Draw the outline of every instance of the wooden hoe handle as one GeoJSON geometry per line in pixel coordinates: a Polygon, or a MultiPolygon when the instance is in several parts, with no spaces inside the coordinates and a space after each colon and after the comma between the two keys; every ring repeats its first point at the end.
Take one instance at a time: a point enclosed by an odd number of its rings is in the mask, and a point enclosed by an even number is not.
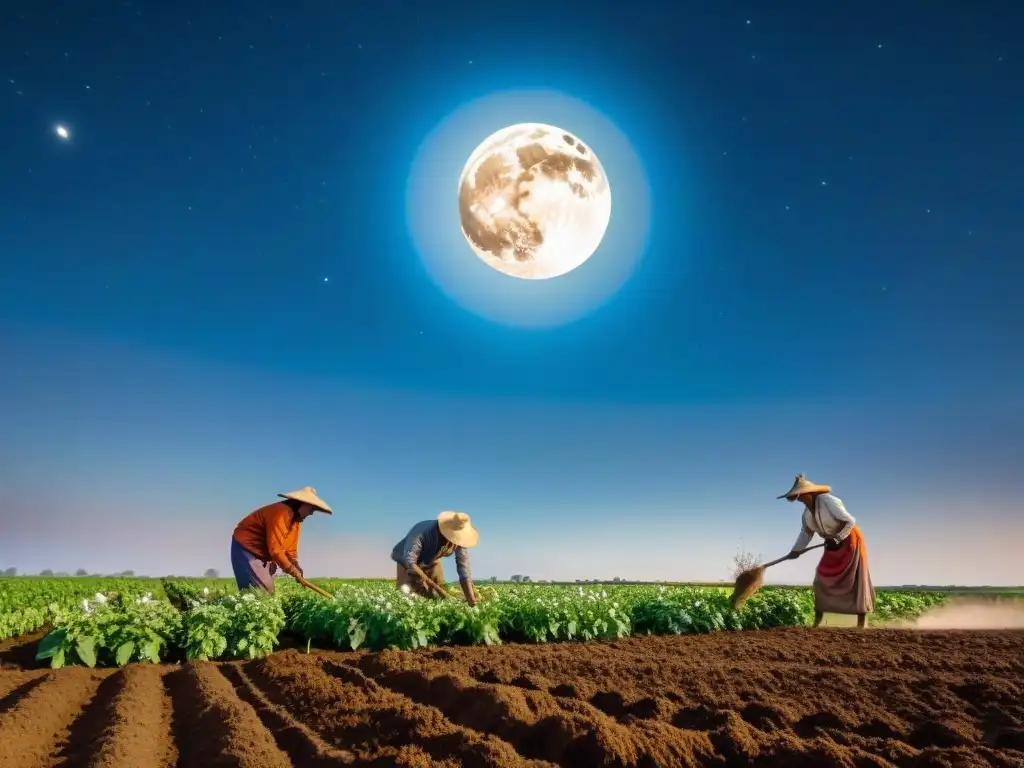
{"type": "MultiPolygon", "coordinates": [[[[762,567],[765,568],[771,567],[789,559],[789,555],[786,555],[763,565],[762,567]]],[[[800,555],[812,550],[824,547],[826,543],[821,543],[806,548],[800,551],[800,555]]]]}

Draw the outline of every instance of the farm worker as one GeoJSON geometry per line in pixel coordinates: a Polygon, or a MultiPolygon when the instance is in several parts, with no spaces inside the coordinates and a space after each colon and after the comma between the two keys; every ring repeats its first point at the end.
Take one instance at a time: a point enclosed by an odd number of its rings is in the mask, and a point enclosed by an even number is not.
{"type": "Polygon", "coordinates": [[[790,559],[797,559],[816,533],[825,540],[825,548],[816,570],[814,581],[815,616],[814,627],[819,626],[825,612],[858,616],[858,627],[865,627],[868,613],[873,611],[875,592],[870,575],[865,541],[855,520],[847,511],[842,501],[831,493],[831,486],[812,483],[801,474],[797,476],[791,489],[781,496],[791,502],[800,501],[804,506],[801,529],[789,555],[790,559]]]}
{"type": "Polygon", "coordinates": [[[454,555],[460,583],[467,602],[471,606],[476,605],[477,599],[471,577],[468,549],[476,546],[479,540],[479,533],[472,525],[468,514],[452,511],[443,511],[437,518],[417,523],[393,549],[391,557],[397,564],[396,587],[430,598],[448,598],[448,593],[443,589],[444,579],[442,558],[454,555]]]}
{"type": "Polygon", "coordinates": [[[284,500],[260,507],[240,521],[233,532],[231,548],[231,564],[239,590],[251,587],[274,593],[273,575],[279,569],[291,576],[304,586],[313,588],[306,580],[297,555],[298,545],[302,522],[317,510],[332,515],[331,507],[319,497],[313,487],[307,486],[299,490],[277,495],[284,500]]]}

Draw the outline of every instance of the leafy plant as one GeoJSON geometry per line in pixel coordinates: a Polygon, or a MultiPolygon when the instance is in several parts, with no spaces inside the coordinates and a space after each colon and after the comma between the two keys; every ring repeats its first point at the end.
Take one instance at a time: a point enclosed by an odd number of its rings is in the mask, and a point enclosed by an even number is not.
{"type": "Polygon", "coordinates": [[[257,658],[271,653],[278,644],[278,637],[285,624],[285,614],[280,602],[272,596],[246,592],[242,594],[226,595],[204,603],[196,603],[183,616],[182,646],[188,659],[245,658],[257,658]]]}
{"type": "MultiPolygon", "coordinates": [[[[396,590],[391,582],[376,580],[316,580],[336,597],[331,602],[287,580],[278,585],[277,595],[236,591],[228,579],[59,578],[17,577],[0,579],[0,639],[53,624],[54,628],[40,644],[37,657],[57,667],[69,664],[119,665],[135,661],[161,661],[177,650],[190,659],[253,658],[273,652],[285,627],[314,643],[346,649],[418,648],[438,644],[496,644],[504,640],[532,642],[575,641],[618,638],[631,634],[676,634],[808,625],[813,612],[813,592],[806,588],[768,587],[758,592],[737,612],[728,605],[728,588],[657,585],[564,586],[533,584],[498,585],[479,588],[480,603],[472,608],[459,599],[433,602],[396,590]]],[[[876,621],[912,619],[946,599],[944,592],[880,591],[875,604],[876,621]]]]}
{"type": "MultiPolygon", "coordinates": [[[[167,602],[144,596],[140,598],[117,597],[111,600],[99,599],[84,602],[82,606],[57,617],[56,626],[40,643],[36,656],[37,660],[49,659],[51,667],[56,668],[71,664],[81,664],[91,667],[100,666],[122,666],[131,662],[144,661],[159,663],[169,647],[175,646],[181,627],[181,614],[167,602]]],[[[101,593],[96,598],[105,598],[101,593]]]]}

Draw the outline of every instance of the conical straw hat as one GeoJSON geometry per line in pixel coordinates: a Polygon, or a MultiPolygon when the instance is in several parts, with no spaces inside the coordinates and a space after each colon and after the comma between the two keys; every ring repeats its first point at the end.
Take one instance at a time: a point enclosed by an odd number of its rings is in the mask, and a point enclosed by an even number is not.
{"type": "Polygon", "coordinates": [[[438,523],[442,533],[449,541],[457,546],[468,548],[476,546],[479,540],[479,533],[472,525],[468,514],[462,512],[444,511],[438,515],[438,523]]]}
{"type": "Polygon", "coordinates": [[[818,485],[806,479],[803,474],[796,476],[794,483],[791,489],[784,494],[777,497],[778,499],[791,498],[807,493],[827,493],[831,491],[831,487],[827,485],[818,485]]]}
{"type": "Polygon", "coordinates": [[[290,499],[309,504],[315,508],[328,514],[333,514],[331,507],[317,495],[315,488],[307,486],[299,490],[278,494],[281,498],[290,499]]]}

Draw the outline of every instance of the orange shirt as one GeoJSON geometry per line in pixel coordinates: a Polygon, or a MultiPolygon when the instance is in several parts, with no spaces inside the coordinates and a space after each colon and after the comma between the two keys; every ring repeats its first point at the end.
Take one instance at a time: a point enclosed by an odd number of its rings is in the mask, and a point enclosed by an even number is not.
{"type": "Polygon", "coordinates": [[[260,508],[245,517],[235,528],[233,538],[242,547],[263,561],[273,560],[284,572],[289,573],[294,566],[292,561],[297,559],[297,551],[301,525],[295,518],[291,508],[281,501],[260,508]]]}

